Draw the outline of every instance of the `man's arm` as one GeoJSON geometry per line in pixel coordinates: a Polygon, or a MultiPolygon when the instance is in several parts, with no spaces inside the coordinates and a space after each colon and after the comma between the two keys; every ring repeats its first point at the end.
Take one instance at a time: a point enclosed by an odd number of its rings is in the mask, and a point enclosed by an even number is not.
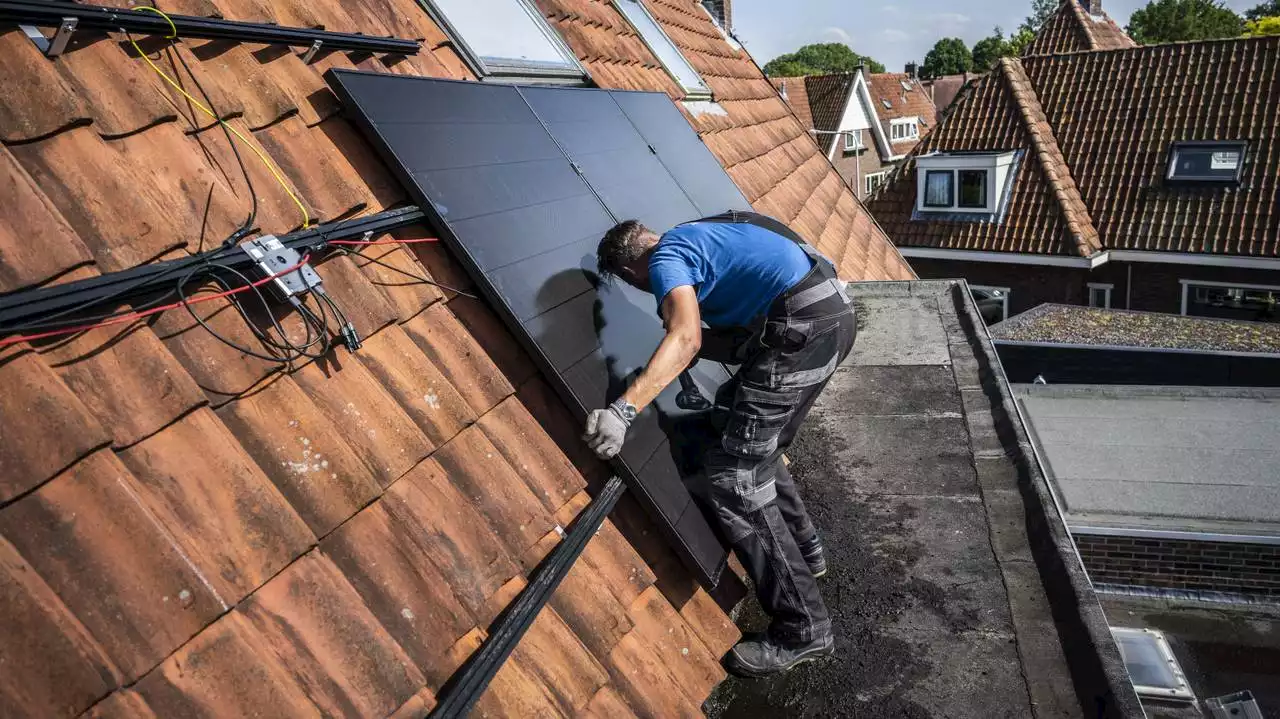
{"type": "Polygon", "coordinates": [[[584,437],[591,449],[604,459],[612,458],[620,452],[633,414],[623,405],[628,402],[638,411],[644,408],[694,360],[701,345],[701,321],[696,292],[692,286],[686,285],[671,290],[663,300],[661,308],[666,334],[641,374],[622,396],[607,408],[594,410],[588,415],[584,437]]]}

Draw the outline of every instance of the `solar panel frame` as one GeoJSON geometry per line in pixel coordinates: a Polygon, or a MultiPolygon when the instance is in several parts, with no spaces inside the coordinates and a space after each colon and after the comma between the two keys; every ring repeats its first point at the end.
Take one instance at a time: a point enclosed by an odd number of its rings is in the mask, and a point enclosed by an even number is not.
{"type": "MultiPolygon", "coordinates": [[[[750,206],[665,94],[576,88],[521,87],[333,69],[325,76],[351,117],[418,201],[432,224],[568,406],[580,417],[620,393],[623,380],[637,368],[617,366],[621,355],[603,353],[601,342],[611,347],[631,343],[625,357],[648,356],[663,335],[652,297],[620,283],[597,286],[588,275],[598,237],[619,218],[615,212],[637,207],[625,191],[610,195],[605,153],[620,151],[643,166],[648,179],[676,209],[654,219],[655,212],[638,206],[648,225],[662,227],[732,208],[723,206],[705,212],[667,169],[669,165],[693,177],[671,153],[699,149],[719,171],[718,188],[699,187],[693,194],[706,203],[717,193],[732,198],[738,210],[750,206]],[[515,143],[497,139],[483,150],[498,168],[504,152],[551,175],[550,189],[526,176],[514,183],[489,183],[503,174],[486,171],[460,173],[467,140],[465,124],[493,133],[516,125],[515,143]],[[651,117],[641,119],[648,129],[648,138],[615,98],[621,95],[625,104],[640,105],[629,96],[652,94],[668,104],[686,138],[654,144],[650,137],[661,133],[651,117]],[[537,211],[545,237],[531,231],[526,252],[502,253],[485,241],[503,245],[496,214],[537,211]],[[573,132],[575,112],[552,113],[549,89],[594,95],[559,94],[565,104],[592,104],[614,114],[610,132],[573,132]],[[402,121],[374,120],[365,106],[375,85],[394,100],[396,117],[426,113],[442,139],[409,132],[402,121]],[[406,92],[405,85],[414,82],[430,83],[450,107],[424,108],[425,93],[406,92]],[[528,123],[531,115],[560,152],[559,161],[528,123]],[[568,167],[598,203],[598,215],[579,188],[562,172],[568,167]],[[531,279],[557,266],[565,268],[535,291],[531,279]],[[478,93],[479,113],[464,106],[460,92],[478,93]],[[484,212],[487,197],[473,197],[493,190],[501,209],[484,212]],[[582,328],[589,321],[602,340],[566,328],[582,328]],[[551,125],[535,110],[537,104],[554,120],[551,125]],[[558,141],[556,129],[568,141],[572,154],[558,141]],[[583,171],[600,180],[604,196],[583,171]],[[610,111],[600,98],[612,98],[615,110],[610,111]],[[580,260],[576,269],[570,261],[576,253],[580,260]],[[405,156],[421,166],[410,169],[405,156]],[[551,189],[551,201],[539,195],[551,189]],[[521,112],[512,95],[526,106],[521,112]],[[549,246],[569,234],[571,239],[549,246]]],[[[667,433],[672,423],[686,421],[695,415],[675,409],[676,383],[635,421],[621,456],[612,463],[651,513],[686,564],[705,585],[715,587],[728,558],[724,546],[683,482],[667,433]]],[[[731,376],[723,366],[703,360],[691,372],[707,397],[731,376]]]]}

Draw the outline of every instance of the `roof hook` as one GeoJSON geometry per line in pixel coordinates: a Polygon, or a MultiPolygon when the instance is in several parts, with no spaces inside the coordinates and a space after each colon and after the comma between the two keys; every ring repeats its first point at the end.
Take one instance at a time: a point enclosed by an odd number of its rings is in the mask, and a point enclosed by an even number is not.
{"type": "Polygon", "coordinates": [[[309,48],[301,55],[301,59],[304,64],[310,64],[321,48],[323,43],[322,39],[315,39],[309,48]]]}
{"type": "Polygon", "coordinates": [[[68,44],[78,25],[78,17],[62,17],[52,38],[46,38],[39,28],[33,25],[20,25],[20,28],[45,56],[52,59],[59,56],[66,50],[68,44]]]}

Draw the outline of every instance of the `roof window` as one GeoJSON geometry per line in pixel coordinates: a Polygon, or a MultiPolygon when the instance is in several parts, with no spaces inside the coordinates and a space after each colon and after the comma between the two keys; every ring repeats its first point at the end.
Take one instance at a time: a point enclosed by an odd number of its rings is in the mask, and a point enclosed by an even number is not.
{"type": "Polygon", "coordinates": [[[614,0],[614,4],[627,19],[674,80],[682,87],[686,94],[685,100],[705,100],[711,98],[711,90],[653,17],[643,3],[638,0],[614,0]]]}
{"type": "Polygon", "coordinates": [[[1194,696],[1165,636],[1157,630],[1112,627],[1111,631],[1119,647],[1121,655],[1135,690],[1140,697],[1173,700],[1194,701],[1194,696]]]}
{"type": "Polygon", "coordinates": [[[1014,156],[1013,152],[998,153],[932,154],[917,158],[917,210],[921,212],[972,213],[995,215],[1001,202],[1014,156]]]}
{"type": "Polygon", "coordinates": [[[919,118],[915,117],[895,119],[890,121],[890,133],[892,142],[903,142],[917,140],[919,139],[919,118]]]}
{"type": "Polygon", "coordinates": [[[480,78],[553,80],[558,78],[570,81],[581,80],[587,74],[566,44],[527,0],[420,0],[429,14],[452,38],[473,70],[480,78]]]}
{"type": "Polygon", "coordinates": [[[1236,142],[1196,141],[1192,142],[1176,142],[1171,146],[1166,181],[1172,184],[1239,184],[1245,162],[1246,142],[1236,142]]]}

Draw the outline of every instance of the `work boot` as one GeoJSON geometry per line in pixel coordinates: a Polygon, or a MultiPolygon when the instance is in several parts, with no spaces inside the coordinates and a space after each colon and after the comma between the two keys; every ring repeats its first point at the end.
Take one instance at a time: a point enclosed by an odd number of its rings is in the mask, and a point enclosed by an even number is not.
{"type": "Polygon", "coordinates": [[[726,668],[735,675],[754,678],[764,677],[788,671],[803,663],[834,655],[834,638],[830,635],[806,643],[784,644],[766,634],[761,634],[751,638],[743,639],[731,650],[726,658],[726,668]]]}
{"type": "Polygon", "coordinates": [[[799,545],[800,551],[814,578],[820,578],[827,574],[828,569],[823,546],[819,537],[815,535],[813,538],[799,545]]]}

